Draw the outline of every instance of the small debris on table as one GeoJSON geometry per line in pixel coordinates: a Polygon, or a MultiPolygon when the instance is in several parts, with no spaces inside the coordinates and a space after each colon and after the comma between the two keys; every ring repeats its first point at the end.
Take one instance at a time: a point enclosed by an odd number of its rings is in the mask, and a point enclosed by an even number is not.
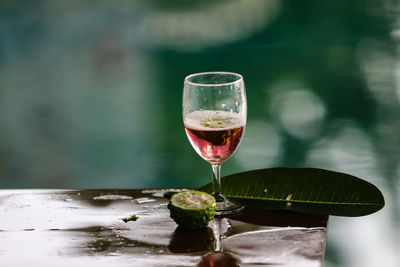
{"type": "Polygon", "coordinates": [[[129,217],[123,218],[122,220],[126,223],[130,221],[136,221],[138,219],[137,215],[133,214],[135,215],[133,215],[129,217]]]}

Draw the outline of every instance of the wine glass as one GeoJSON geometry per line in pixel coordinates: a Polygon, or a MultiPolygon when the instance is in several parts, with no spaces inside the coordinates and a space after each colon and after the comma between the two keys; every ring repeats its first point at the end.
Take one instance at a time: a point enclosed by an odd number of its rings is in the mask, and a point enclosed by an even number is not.
{"type": "Polygon", "coordinates": [[[216,211],[216,216],[230,215],[240,212],[245,206],[229,201],[221,193],[221,164],[231,156],[239,145],[245,130],[247,111],[247,106],[245,88],[243,78],[240,74],[228,72],[205,72],[190,75],[186,77],[184,81],[183,100],[183,119],[186,133],[191,144],[195,150],[200,156],[211,164],[213,173],[213,194],[217,202],[216,211]]]}

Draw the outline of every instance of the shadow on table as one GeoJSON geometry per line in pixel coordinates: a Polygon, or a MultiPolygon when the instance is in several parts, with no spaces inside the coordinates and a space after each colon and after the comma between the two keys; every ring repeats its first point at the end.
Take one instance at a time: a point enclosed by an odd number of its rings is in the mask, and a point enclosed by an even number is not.
{"type": "Polygon", "coordinates": [[[291,211],[279,210],[261,210],[255,209],[245,208],[240,214],[230,217],[231,219],[262,226],[289,227],[287,226],[296,227],[326,227],[328,222],[328,215],[308,214],[291,211]]]}

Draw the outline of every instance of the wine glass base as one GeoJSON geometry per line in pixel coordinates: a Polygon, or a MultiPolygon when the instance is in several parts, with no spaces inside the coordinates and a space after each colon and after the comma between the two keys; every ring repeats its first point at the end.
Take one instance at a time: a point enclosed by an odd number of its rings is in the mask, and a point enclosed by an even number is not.
{"type": "Polygon", "coordinates": [[[243,205],[238,203],[232,202],[226,199],[219,201],[216,204],[216,208],[215,217],[222,217],[224,216],[237,214],[243,210],[244,208],[244,206],[243,205]]]}

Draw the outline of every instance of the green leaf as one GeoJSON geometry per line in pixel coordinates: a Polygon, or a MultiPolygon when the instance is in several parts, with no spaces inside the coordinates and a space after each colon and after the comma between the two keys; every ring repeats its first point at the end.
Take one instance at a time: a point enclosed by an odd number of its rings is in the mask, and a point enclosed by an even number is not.
{"type": "MultiPolygon", "coordinates": [[[[223,195],[242,203],[247,206],[260,209],[282,209],[308,213],[314,213],[328,215],[351,216],[361,216],[373,213],[381,209],[385,204],[383,196],[377,187],[368,182],[348,174],[313,168],[290,168],[283,167],[279,168],[263,169],[234,174],[222,178],[222,191],[223,195]]],[[[198,189],[210,193],[212,189],[211,183],[198,189]]]]}

